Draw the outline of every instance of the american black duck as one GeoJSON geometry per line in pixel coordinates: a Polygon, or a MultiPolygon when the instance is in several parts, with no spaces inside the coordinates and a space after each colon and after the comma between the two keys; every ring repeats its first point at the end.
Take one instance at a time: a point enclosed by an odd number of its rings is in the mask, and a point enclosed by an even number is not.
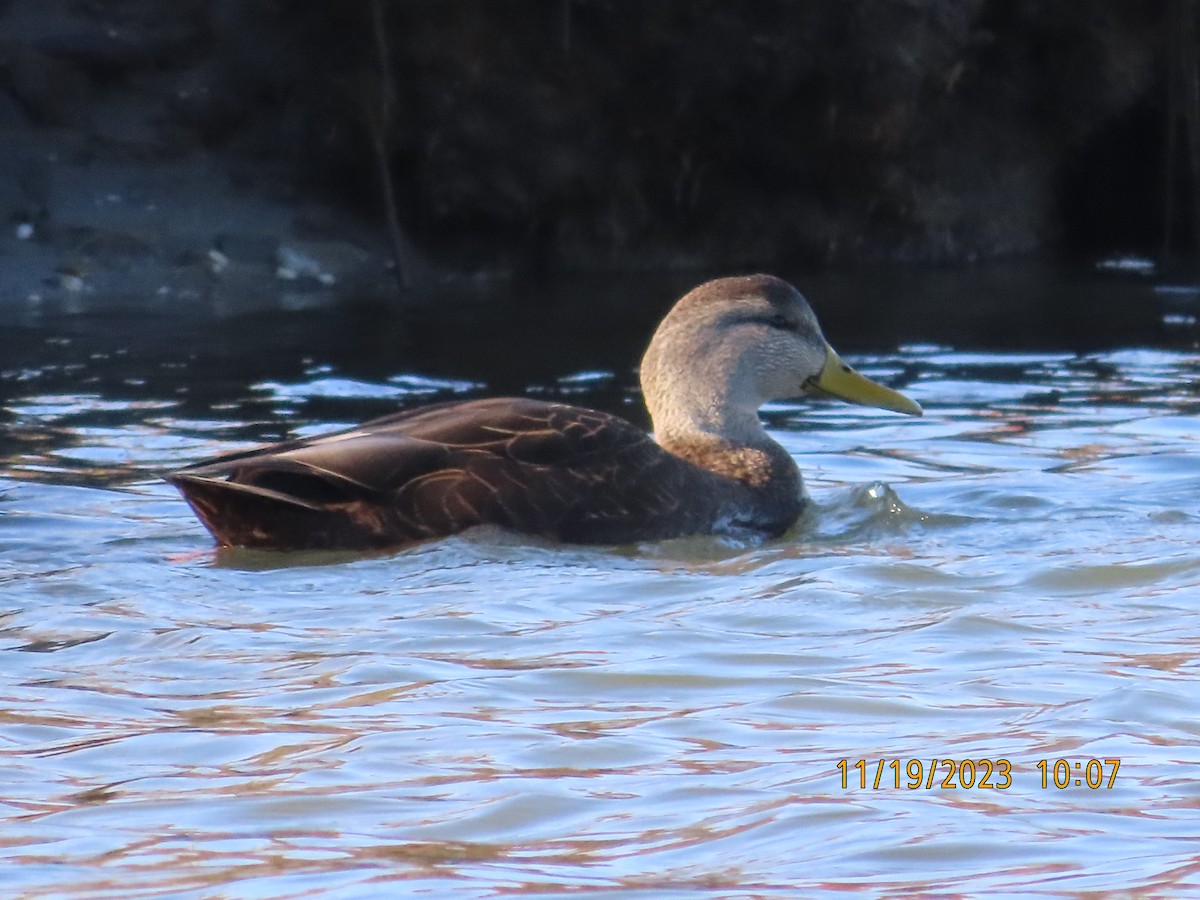
{"type": "Polygon", "coordinates": [[[828,345],[807,302],[795,288],[778,278],[758,275],[719,279],[700,285],[678,301],[659,325],[641,362],[641,385],[654,427],[653,436],[619,417],[585,408],[524,398],[499,398],[438,404],[377,419],[352,429],[220,457],[167,475],[220,545],[276,549],[387,548],[455,533],[486,523],[569,542],[616,543],[707,533],[780,534],[796,521],[806,502],[801,475],[791,456],[765,433],[756,411],[767,401],[808,395],[827,396],[920,416],[917,403],[852,371],[828,345]]]}

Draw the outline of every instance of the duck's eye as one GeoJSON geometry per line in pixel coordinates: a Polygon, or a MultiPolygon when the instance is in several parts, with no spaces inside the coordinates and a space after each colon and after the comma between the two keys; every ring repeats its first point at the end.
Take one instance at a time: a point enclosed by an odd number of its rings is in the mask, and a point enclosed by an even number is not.
{"type": "Polygon", "coordinates": [[[791,331],[795,330],[795,325],[785,316],[781,314],[773,315],[769,320],[769,324],[773,327],[778,329],[791,331]]]}
{"type": "Polygon", "coordinates": [[[765,325],[769,327],[785,331],[794,332],[798,331],[798,324],[790,319],[784,314],[776,314],[772,315],[755,315],[739,320],[758,325],[765,325]]]}

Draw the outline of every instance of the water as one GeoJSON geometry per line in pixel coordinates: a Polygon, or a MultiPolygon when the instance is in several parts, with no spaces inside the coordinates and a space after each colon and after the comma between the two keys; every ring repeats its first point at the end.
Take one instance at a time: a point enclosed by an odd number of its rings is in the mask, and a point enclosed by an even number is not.
{"type": "Polygon", "coordinates": [[[828,330],[863,371],[901,387],[927,408],[922,420],[829,403],[773,404],[765,414],[773,433],[796,456],[818,505],[783,539],[758,545],[706,538],[616,548],[562,547],[485,531],[381,556],[216,553],[184,504],[153,473],[211,453],[347,422],[430,399],[524,389],[637,414],[629,368],[646,328],[555,355],[496,361],[531,336],[457,325],[469,353],[452,353],[434,326],[328,315],[223,320],[110,311],[40,313],[5,333],[0,381],[6,426],[0,449],[0,874],[8,897],[586,896],[665,898],[947,894],[992,890],[1023,895],[1176,894],[1199,890],[1200,656],[1200,360],[1188,322],[1154,347],[1119,341],[1081,353],[1042,333],[1023,336],[1036,350],[974,350],[936,330],[893,351],[878,334],[859,347],[828,330]],[[1010,786],[949,788],[926,782],[933,760],[971,760],[997,784],[1006,759],[1010,786]],[[919,760],[918,788],[909,790],[909,760],[919,760]]]}

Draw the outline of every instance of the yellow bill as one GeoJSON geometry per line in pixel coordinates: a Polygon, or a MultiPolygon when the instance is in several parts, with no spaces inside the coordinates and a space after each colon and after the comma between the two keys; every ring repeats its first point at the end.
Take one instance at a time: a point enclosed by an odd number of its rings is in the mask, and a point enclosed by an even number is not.
{"type": "Polygon", "coordinates": [[[826,345],[827,357],[821,373],[808,384],[817,391],[853,403],[887,409],[910,415],[922,416],[923,410],[919,404],[899,393],[870,380],[857,373],[839,357],[832,347],[826,345]]]}

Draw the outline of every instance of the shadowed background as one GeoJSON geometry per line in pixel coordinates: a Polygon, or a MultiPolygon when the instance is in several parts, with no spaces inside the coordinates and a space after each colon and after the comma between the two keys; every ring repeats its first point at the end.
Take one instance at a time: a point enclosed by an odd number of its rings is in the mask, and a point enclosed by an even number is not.
{"type": "Polygon", "coordinates": [[[0,4],[0,129],[8,173],[0,182],[5,295],[43,300],[79,293],[173,297],[241,308],[285,287],[314,295],[415,300],[446,279],[585,271],[803,269],[876,263],[965,263],[1012,257],[1073,258],[1187,247],[1193,230],[1188,143],[1197,131],[1193,100],[1195,45],[1172,36],[1194,34],[1194,4],[1102,0],[1086,4],[1008,0],[856,0],[840,3],[407,0],[209,2],[11,0],[0,4]]]}

